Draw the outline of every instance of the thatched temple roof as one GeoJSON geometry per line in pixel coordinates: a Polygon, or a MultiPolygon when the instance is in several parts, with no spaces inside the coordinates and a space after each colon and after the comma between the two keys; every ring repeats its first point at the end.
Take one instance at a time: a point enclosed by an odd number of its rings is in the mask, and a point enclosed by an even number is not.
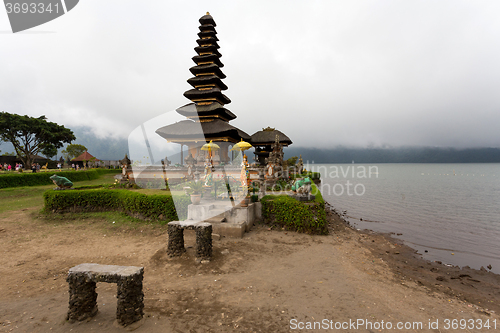
{"type": "Polygon", "coordinates": [[[194,103],[190,103],[183,106],[175,110],[180,114],[189,118],[198,118],[202,119],[206,117],[211,118],[219,118],[229,121],[234,119],[237,117],[231,111],[223,107],[218,103],[216,102],[209,105],[203,105],[199,106],[194,103]]]}
{"type": "Polygon", "coordinates": [[[205,122],[199,122],[191,120],[185,120],[159,128],[156,132],[157,134],[170,141],[207,141],[212,139],[216,140],[217,139],[226,138],[227,141],[237,143],[242,139],[246,141],[250,140],[250,136],[243,131],[231,125],[225,121],[217,119],[205,122]]]}
{"type": "Polygon", "coordinates": [[[285,146],[291,145],[292,143],[291,139],[280,131],[269,127],[257,132],[252,135],[250,143],[253,145],[271,145],[275,143],[276,135],[278,135],[279,142],[285,146]]]}
{"type": "Polygon", "coordinates": [[[205,141],[211,140],[237,143],[241,140],[250,141],[251,137],[243,131],[227,123],[237,116],[223,106],[232,101],[221,92],[228,89],[222,81],[226,76],[221,69],[223,65],[220,59],[218,40],[215,29],[216,25],[211,15],[207,14],[199,19],[200,24],[197,42],[198,46],[194,48],[197,54],[191,59],[197,64],[189,69],[194,76],[187,81],[194,88],[185,92],[184,96],[193,102],[181,107],[175,111],[189,119],[159,128],[156,133],[169,141],[181,143],[205,141]]]}

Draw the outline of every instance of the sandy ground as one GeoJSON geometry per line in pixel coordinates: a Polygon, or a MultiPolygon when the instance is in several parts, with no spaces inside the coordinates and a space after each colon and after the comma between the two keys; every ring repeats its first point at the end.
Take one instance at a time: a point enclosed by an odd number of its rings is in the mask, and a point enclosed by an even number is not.
{"type": "Polygon", "coordinates": [[[354,332],[386,332],[390,322],[393,332],[479,332],[500,330],[499,304],[500,294],[500,278],[492,273],[448,267],[419,260],[413,251],[381,235],[357,232],[345,226],[335,214],[329,213],[331,232],[329,236],[315,236],[271,229],[267,226],[257,225],[241,239],[214,238],[214,255],[211,263],[197,264],[194,258],[194,235],[186,233],[187,254],[170,260],[165,254],[167,239],[166,227],[144,225],[139,228],[120,227],[95,219],[65,220],[40,217],[36,210],[12,211],[0,218],[0,296],[0,332],[121,332],[133,329],[137,332],[226,332],[233,331],[256,332],[323,331],[328,327],[333,331],[354,332]],[[106,264],[144,266],[145,319],[133,327],[119,327],[115,325],[116,284],[98,283],[98,314],[90,320],[71,324],[65,321],[68,304],[68,287],[65,280],[69,267],[88,262],[106,264]],[[315,321],[317,330],[297,329],[313,327],[315,321]],[[407,329],[398,329],[397,324],[406,325],[407,329]]]}

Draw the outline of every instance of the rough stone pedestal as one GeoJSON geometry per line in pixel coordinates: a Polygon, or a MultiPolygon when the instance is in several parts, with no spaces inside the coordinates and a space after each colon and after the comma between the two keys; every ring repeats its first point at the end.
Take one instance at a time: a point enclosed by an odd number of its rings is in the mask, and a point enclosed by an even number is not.
{"type": "Polygon", "coordinates": [[[196,258],[203,260],[210,260],[212,256],[212,226],[210,223],[189,221],[173,221],[168,223],[168,241],[167,254],[171,257],[179,256],[186,251],[184,245],[184,234],[183,236],[184,229],[195,230],[196,236],[196,258]]]}
{"type": "Polygon", "coordinates": [[[69,284],[69,308],[67,316],[67,320],[73,322],[77,320],[81,321],[96,315],[98,310],[97,301],[97,294],[95,290],[97,282],[117,283],[117,309],[116,316],[118,323],[124,326],[131,324],[143,318],[144,300],[144,295],[142,289],[142,284],[144,271],[144,267],[127,266],[105,265],[86,263],[74,267],[69,270],[67,281],[69,284]]]}
{"type": "Polygon", "coordinates": [[[289,197],[291,197],[299,201],[311,201],[315,200],[315,195],[309,194],[311,193],[305,194],[301,194],[298,193],[294,194],[289,194],[289,197]]]}

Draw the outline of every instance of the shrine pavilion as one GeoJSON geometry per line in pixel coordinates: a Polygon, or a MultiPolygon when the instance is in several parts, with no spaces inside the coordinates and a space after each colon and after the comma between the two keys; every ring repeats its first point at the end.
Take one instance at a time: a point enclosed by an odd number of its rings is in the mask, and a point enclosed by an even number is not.
{"type": "Polygon", "coordinates": [[[95,162],[101,161],[100,160],[96,158],[87,151],[85,151],[85,152],[78,156],[70,160],[70,162],[82,168],[88,166],[88,161],[95,162]]]}
{"type": "Polygon", "coordinates": [[[262,166],[266,164],[266,160],[269,156],[273,149],[273,144],[275,144],[276,140],[284,147],[293,144],[290,138],[280,131],[274,128],[268,127],[262,130],[255,133],[251,136],[251,143],[255,148],[255,153],[257,162],[262,166]]]}
{"type": "Polygon", "coordinates": [[[235,119],[236,115],[224,107],[232,101],[222,93],[228,87],[221,81],[226,77],[220,69],[224,66],[220,60],[221,56],[218,50],[216,24],[211,15],[208,13],[199,19],[200,23],[196,51],[197,55],[191,59],[197,64],[189,70],[195,76],[186,81],[194,88],[185,92],[184,96],[193,102],[177,108],[176,112],[188,119],[156,129],[156,133],[170,142],[181,144],[181,159],[183,163],[186,158],[194,157],[197,162],[204,162],[207,153],[200,148],[211,140],[220,147],[214,154],[212,159],[215,164],[226,163],[232,161],[228,153],[231,146],[242,140],[250,141],[251,137],[243,131],[229,124],[231,120],[235,119]],[[190,155],[183,158],[182,154],[184,144],[188,147],[190,155]]]}

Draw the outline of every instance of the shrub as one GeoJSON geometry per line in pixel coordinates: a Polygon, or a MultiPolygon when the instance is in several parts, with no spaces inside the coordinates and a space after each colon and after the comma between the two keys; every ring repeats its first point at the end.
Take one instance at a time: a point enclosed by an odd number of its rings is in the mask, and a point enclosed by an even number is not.
{"type": "Polygon", "coordinates": [[[126,190],[90,189],[85,190],[68,190],[62,191],[49,190],[44,193],[45,212],[78,212],[101,211],[122,211],[135,217],[157,220],[167,222],[180,219],[183,220],[187,218],[187,207],[190,203],[190,197],[183,195],[175,196],[178,210],[177,211],[172,195],[147,195],[126,190]]]}
{"type": "Polygon", "coordinates": [[[311,183],[311,194],[315,195],[315,202],[316,202],[323,205],[323,207],[325,203],[321,193],[318,187],[313,183],[311,183]]]}
{"type": "Polygon", "coordinates": [[[312,194],[316,195],[315,201],[309,202],[301,202],[295,199],[285,195],[279,196],[267,195],[261,199],[262,205],[262,211],[265,222],[278,225],[294,231],[315,234],[328,234],[328,230],[327,225],[324,201],[318,188],[312,183],[312,194]]]}
{"type": "Polygon", "coordinates": [[[314,181],[316,180],[320,180],[321,176],[320,172],[318,172],[306,171],[299,175],[295,174],[291,174],[290,177],[292,179],[299,178],[303,178],[308,177],[312,180],[314,181]]]}

